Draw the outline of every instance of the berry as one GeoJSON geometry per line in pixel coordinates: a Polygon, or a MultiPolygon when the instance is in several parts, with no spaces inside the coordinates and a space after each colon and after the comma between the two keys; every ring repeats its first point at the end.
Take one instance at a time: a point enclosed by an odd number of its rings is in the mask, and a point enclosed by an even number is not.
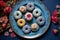
{"type": "Polygon", "coordinates": [[[59,11],[55,10],[54,9],[53,16],[57,17],[58,12],[59,11]]]}
{"type": "Polygon", "coordinates": [[[11,35],[9,35],[13,38],[17,36],[16,35],[15,33],[11,33],[11,35]]]}
{"type": "Polygon", "coordinates": [[[12,27],[11,29],[10,27],[9,32],[13,32],[12,27]]]}
{"type": "Polygon", "coordinates": [[[56,8],[60,8],[60,6],[58,5],[56,5],[56,8]]]}
{"type": "Polygon", "coordinates": [[[55,35],[59,32],[58,31],[57,29],[53,29],[52,33],[53,31],[53,35],[54,33],[55,35]]]}
{"type": "Polygon", "coordinates": [[[2,18],[5,24],[6,22],[7,24],[8,20],[7,16],[5,16],[2,18]]]}
{"type": "Polygon", "coordinates": [[[52,22],[54,23],[58,23],[58,18],[53,16],[52,17],[52,22]]]}
{"type": "Polygon", "coordinates": [[[2,0],[0,0],[0,1],[4,1],[2,0]]]}
{"type": "Polygon", "coordinates": [[[5,8],[4,9],[4,13],[9,14],[12,10],[13,9],[9,6],[5,8]]]}
{"type": "Polygon", "coordinates": [[[0,5],[1,7],[5,7],[6,5],[7,4],[3,1],[0,1],[0,5]]]}
{"type": "Polygon", "coordinates": [[[3,21],[1,17],[0,19],[0,23],[3,23],[3,21]]]}
{"type": "Polygon", "coordinates": [[[57,14],[58,16],[58,11],[56,10],[54,10],[52,17],[52,22],[54,23],[58,23],[58,19],[57,14]]]}
{"type": "Polygon", "coordinates": [[[2,27],[5,28],[7,27],[7,24],[3,23],[5,24],[2,24],[2,27]]]}
{"type": "Polygon", "coordinates": [[[57,28],[60,30],[60,27],[57,28]]]}
{"type": "Polygon", "coordinates": [[[9,36],[9,32],[5,32],[4,35],[5,36],[9,36]]]}

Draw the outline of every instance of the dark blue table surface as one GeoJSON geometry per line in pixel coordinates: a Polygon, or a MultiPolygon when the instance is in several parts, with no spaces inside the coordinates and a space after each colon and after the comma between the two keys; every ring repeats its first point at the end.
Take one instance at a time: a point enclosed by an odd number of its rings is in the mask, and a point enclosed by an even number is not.
{"type": "MultiPolygon", "coordinates": [[[[58,24],[53,24],[51,21],[50,27],[46,33],[40,37],[32,40],[60,40],[60,32],[59,30],[59,34],[55,36],[52,32],[53,29],[58,28],[58,24]]],[[[50,12],[51,16],[52,14],[52,12],[56,9],[56,5],[59,4],[60,6],[60,0],[43,0],[43,1],[48,8],[50,12]]],[[[9,36],[10,37],[6,37],[2,34],[1,36],[0,34],[0,40],[24,40],[26,39],[19,37],[21,36],[16,35],[18,36],[16,38],[12,38],[9,36]]],[[[28,40],[27,38],[26,40],[28,40]]],[[[7,29],[7,31],[8,31],[8,30],[7,29]]]]}

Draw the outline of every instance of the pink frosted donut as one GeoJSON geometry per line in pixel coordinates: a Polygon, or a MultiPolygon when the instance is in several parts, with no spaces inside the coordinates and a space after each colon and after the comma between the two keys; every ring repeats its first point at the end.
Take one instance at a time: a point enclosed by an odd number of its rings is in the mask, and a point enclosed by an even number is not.
{"type": "Polygon", "coordinates": [[[32,13],[27,12],[25,15],[25,19],[29,21],[32,20],[33,16],[32,13]]]}

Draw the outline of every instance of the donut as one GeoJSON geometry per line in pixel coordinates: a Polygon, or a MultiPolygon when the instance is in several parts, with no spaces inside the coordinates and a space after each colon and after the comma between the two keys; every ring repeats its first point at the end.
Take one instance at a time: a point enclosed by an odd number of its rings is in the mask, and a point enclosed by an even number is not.
{"type": "Polygon", "coordinates": [[[37,22],[40,26],[44,25],[45,21],[45,18],[42,16],[41,16],[37,18],[37,22]]]}
{"type": "Polygon", "coordinates": [[[27,5],[27,9],[28,11],[32,11],[34,8],[34,4],[32,3],[28,3],[27,5]]]}
{"type": "Polygon", "coordinates": [[[24,13],[25,11],[26,13],[26,7],[24,6],[20,6],[20,9],[19,10],[24,13]]]}
{"type": "Polygon", "coordinates": [[[15,11],[14,16],[15,19],[18,19],[22,17],[22,13],[19,11],[15,11]]]}
{"type": "Polygon", "coordinates": [[[28,33],[32,30],[31,29],[29,25],[25,25],[22,29],[23,32],[27,34],[28,33]]]}
{"type": "Polygon", "coordinates": [[[39,17],[41,14],[41,10],[37,8],[33,10],[33,14],[35,17],[39,17]]]}
{"type": "Polygon", "coordinates": [[[29,21],[32,20],[33,16],[32,13],[28,12],[25,14],[25,19],[29,21]]]}
{"type": "Polygon", "coordinates": [[[31,26],[31,30],[34,31],[34,32],[39,30],[39,25],[37,23],[33,23],[31,26]]]}
{"type": "Polygon", "coordinates": [[[19,26],[21,27],[24,26],[26,22],[25,21],[24,19],[21,19],[17,20],[18,27],[19,26]]]}

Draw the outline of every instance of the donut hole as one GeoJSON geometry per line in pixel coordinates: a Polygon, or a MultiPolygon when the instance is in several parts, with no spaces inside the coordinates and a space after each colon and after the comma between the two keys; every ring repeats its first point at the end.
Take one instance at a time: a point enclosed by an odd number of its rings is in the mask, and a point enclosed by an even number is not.
{"type": "Polygon", "coordinates": [[[38,12],[39,11],[36,11],[36,15],[38,12]]]}
{"type": "Polygon", "coordinates": [[[24,23],[22,21],[19,23],[24,23]]]}
{"type": "Polygon", "coordinates": [[[24,29],[27,30],[28,30],[28,28],[24,29]]]}
{"type": "Polygon", "coordinates": [[[19,15],[17,12],[17,17],[19,15]]]}
{"type": "Polygon", "coordinates": [[[31,8],[32,6],[33,5],[28,6],[31,8]]]}
{"type": "Polygon", "coordinates": [[[40,23],[42,20],[43,19],[40,19],[40,23]]]}

